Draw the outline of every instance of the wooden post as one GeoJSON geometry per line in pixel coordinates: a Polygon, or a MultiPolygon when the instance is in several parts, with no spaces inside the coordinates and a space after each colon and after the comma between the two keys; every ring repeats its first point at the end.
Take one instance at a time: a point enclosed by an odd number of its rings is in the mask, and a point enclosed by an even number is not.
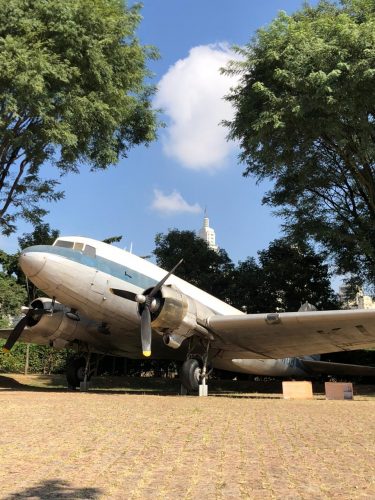
{"type": "Polygon", "coordinates": [[[26,352],[25,365],[24,374],[26,375],[28,374],[29,366],[29,362],[30,346],[29,342],[26,346],[26,352]]]}

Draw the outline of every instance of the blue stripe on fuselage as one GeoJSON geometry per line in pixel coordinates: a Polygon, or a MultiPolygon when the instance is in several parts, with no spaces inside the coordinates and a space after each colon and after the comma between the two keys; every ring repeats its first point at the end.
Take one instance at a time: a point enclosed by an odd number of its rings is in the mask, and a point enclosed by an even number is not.
{"type": "Polygon", "coordinates": [[[40,252],[58,255],[70,260],[110,275],[132,284],[141,288],[144,290],[156,285],[157,281],[128,267],[104,258],[100,256],[91,257],[77,250],[57,246],[39,245],[26,248],[22,252],[40,252]]]}

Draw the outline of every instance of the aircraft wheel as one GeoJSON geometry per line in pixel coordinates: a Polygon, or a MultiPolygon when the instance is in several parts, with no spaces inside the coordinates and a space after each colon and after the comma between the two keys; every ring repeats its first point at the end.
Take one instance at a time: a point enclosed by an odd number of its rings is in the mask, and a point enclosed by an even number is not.
{"type": "Polygon", "coordinates": [[[66,374],[67,381],[70,388],[75,388],[80,386],[80,382],[84,381],[84,376],[86,361],[84,357],[80,357],[69,361],[67,365],[66,374]]]}
{"type": "Polygon", "coordinates": [[[181,382],[184,387],[189,391],[198,391],[200,379],[201,371],[201,367],[199,361],[196,359],[188,359],[183,363],[181,371],[181,382]]]}

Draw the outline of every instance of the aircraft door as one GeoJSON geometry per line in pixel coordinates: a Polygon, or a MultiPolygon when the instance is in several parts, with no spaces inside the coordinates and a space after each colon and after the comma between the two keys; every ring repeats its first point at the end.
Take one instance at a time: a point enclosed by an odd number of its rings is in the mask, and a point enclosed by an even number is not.
{"type": "Polygon", "coordinates": [[[107,294],[108,288],[108,281],[106,277],[102,272],[98,271],[96,271],[93,278],[91,285],[91,291],[92,291],[102,296],[102,298],[107,294]]]}

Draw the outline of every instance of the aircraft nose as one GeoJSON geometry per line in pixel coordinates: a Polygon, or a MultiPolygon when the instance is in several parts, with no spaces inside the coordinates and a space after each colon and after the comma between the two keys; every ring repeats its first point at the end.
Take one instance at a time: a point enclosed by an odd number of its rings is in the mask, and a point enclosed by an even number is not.
{"type": "Polygon", "coordinates": [[[22,252],[19,258],[19,263],[22,270],[27,277],[33,277],[37,275],[41,271],[44,266],[46,262],[45,258],[41,253],[33,252],[22,252]]]}

